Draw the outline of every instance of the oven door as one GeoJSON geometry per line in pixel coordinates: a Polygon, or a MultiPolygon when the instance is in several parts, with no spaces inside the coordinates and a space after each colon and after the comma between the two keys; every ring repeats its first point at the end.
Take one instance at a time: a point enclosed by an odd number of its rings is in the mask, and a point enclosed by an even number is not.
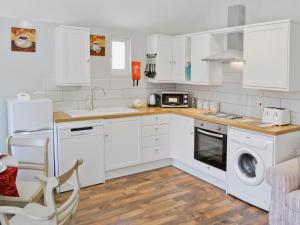
{"type": "Polygon", "coordinates": [[[227,144],[227,135],[214,132],[196,127],[195,128],[195,139],[194,158],[197,160],[217,168],[226,171],[226,166],[227,144]]]}

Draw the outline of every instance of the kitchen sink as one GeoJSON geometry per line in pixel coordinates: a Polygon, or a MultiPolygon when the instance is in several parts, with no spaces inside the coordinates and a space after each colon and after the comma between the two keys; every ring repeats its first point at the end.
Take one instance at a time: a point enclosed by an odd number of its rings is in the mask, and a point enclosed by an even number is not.
{"type": "Polygon", "coordinates": [[[123,114],[137,112],[137,110],[131,108],[125,107],[111,107],[107,108],[97,108],[93,110],[75,110],[67,111],[66,113],[70,115],[70,116],[74,118],[77,117],[82,117],[95,116],[108,115],[123,114]]]}

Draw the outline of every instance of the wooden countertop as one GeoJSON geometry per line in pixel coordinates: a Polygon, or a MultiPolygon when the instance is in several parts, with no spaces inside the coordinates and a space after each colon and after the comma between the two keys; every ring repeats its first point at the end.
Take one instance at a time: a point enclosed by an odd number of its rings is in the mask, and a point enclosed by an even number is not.
{"type": "Polygon", "coordinates": [[[178,109],[174,108],[163,108],[157,107],[155,108],[147,108],[135,109],[138,111],[128,113],[112,115],[92,116],[72,118],[71,116],[66,113],[62,112],[54,112],[54,122],[59,123],[77,121],[91,120],[106,119],[121,118],[128,117],[149,115],[158,114],[173,113],[179,115],[185,116],[210,122],[212,122],[224,125],[231,126],[270,135],[280,135],[296,131],[300,131],[300,126],[295,125],[277,126],[272,127],[264,128],[257,126],[262,122],[256,118],[244,118],[249,120],[249,122],[227,121],[216,118],[212,118],[204,114],[209,111],[204,110],[188,108],[182,108],[178,109]]]}

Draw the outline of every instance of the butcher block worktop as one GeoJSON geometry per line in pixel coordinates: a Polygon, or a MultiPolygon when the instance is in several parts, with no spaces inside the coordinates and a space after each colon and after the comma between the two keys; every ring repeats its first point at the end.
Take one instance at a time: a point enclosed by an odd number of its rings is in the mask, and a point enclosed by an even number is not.
{"type": "Polygon", "coordinates": [[[107,119],[120,118],[137,116],[141,116],[159,114],[171,113],[175,114],[189,117],[206,121],[240,128],[252,131],[266,134],[271,135],[279,135],[296,131],[300,131],[300,126],[295,125],[277,126],[265,128],[259,127],[261,123],[260,119],[254,118],[244,118],[249,120],[249,122],[229,121],[222,120],[217,118],[212,118],[204,114],[209,111],[199,109],[187,108],[182,108],[178,109],[174,108],[164,108],[156,107],[154,108],[147,108],[135,109],[138,111],[129,113],[110,115],[92,116],[82,117],[78,117],[74,118],[66,113],[62,112],[54,112],[54,121],[57,123],[67,122],[88,120],[107,119]]]}

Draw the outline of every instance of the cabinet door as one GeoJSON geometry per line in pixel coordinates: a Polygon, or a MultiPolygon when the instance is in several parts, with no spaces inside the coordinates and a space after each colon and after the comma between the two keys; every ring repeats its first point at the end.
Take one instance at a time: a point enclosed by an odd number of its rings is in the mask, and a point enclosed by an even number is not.
{"type": "Polygon", "coordinates": [[[289,45],[288,24],[277,24],[275,25],[261,26],[257,27],[247,28],[244,34],[244,55],[245,61],[243,79],[243,87],[250,87],[262,89],[270,89],[279,90],[288,88],[288,61],[289,55],[288,47],[289,45]]]}
{"type": "Polygon", "coordinates": [[[157,74],[156,75],[156,80],[165,81],[169,81],[171,80],[172,66],[172,39],[173,38],[169,37],[160,36],[157,40],[157,51],[156,70],[157,74]]]}
{"type": "Polygon", "coordinates": [[[82,29],[67,27],[68,28],[62,27],[64,28],[59,28],[59,33],[57,41],[62,43],[57,46],[58,55],[57,56],[57,63],[58,69],[57,83],[61,85],[85,85],[90,83],[90,61],[89,38],[90,32],[86,29],[82,29]]]}
{"type": "Polygon", "coordinates": [[[202,59],[208,57],[210,52],[210,36],[208,35],[201,35],[197,36],[192,36],[191,41],[191,81],[194,82],[198,83],[207,84],[209,83],[209,63],[207,62],[202,61],[202,59]]]}
{"type": "Polygon", "coordinates": [[[171,158],[184,163],[192,165],[194,157],[194,119],[182,116],[174,115],[172,115],[170,123],[170,140],[171,154],[171,158]]]}
{"type": "Polygon", "coordinates": [[[175,81],[185,81],[185,75],[186,55],[186,37],[177,37],[173,39],[173,59],[172,76],[172,80],[175,81]]]}
{"type": "Polygon", "coordinates": [[[137,164],[141,162],[141,153],[140,144],[141,140],[140,123],[140,117],[136,118],[114,119],[107,122],[104,127],[105,127],[105,165],[106,171],[125,167],[137,164]]]}

